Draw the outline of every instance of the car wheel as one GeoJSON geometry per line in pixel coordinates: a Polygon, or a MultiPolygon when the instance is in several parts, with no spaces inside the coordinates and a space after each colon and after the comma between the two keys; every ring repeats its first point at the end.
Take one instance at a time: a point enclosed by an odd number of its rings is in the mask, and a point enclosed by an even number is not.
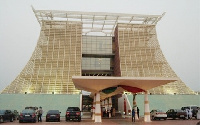
{"type": "Polygon", "coordinates": [[[19,120],[19,123],[22,123],[22,120],[19,120]]]}
{"type": "Polygon", "coordinates": [[[3,123],[4,121],[2,117],[0,119],[0,123],[3,123]]]}
{"type": "Polygon", "coordinates": [[[10,122],[13,122],[13,117],[11,117],[10,120],[10,122]]]}
{"type": "Polygon", "coordinates": [[[36,123],[36,120],[33,120],[33,123],[36,123]]]}

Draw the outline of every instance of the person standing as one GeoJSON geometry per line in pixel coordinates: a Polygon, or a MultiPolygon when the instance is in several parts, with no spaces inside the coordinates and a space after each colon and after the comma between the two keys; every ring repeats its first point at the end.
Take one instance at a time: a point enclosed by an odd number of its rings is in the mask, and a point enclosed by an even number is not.
{"type": "Polygon", "coordinates": [[[133,107],[132,112],[132,123],[134,118],[134,123],[135,121],[135,111],[133,107]]]}
{"type": "Polygon", "coordinates": [[[139,118],[139,108],[137,106],[137,110],[138,120],[139,118]]]}
{"type": "Polygon", "coordinates": [[[197,115],[197,119],[200,119],[200,106],[198,109],[197,115]]]}
{"type": "Polygon", "coordinates": [[[39,107],[38,114],[38,122],[42,122],[42,116],[43,112],[42,107],[39,107]]]}
{"type": "Polygon", "coordinates": [[[189,119],[192,120],[192,109],[189,109],[189,114],[188,112],[189,115],[189,119]]]}
{"type": "Polygon", "coordinates": [[[112,115],[114,118],[115,116],[115,108],[113,108],[112,115]]]}

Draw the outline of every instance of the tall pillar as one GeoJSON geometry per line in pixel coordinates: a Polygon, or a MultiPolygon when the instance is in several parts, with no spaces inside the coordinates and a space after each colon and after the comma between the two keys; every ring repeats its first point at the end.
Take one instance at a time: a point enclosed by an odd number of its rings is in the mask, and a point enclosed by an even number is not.
{"type": "Polygon", "coordinates": [[[144,98],[144,121],[147,122],[151,122],[150,117],[150,111],[149,107],[148,94],[146,90],[144,98]]]}
{"type": "Polygon", "coordinates": [[[126,112],[126,101],[124,96],[124,113],[122,114],[127,115],[126,112]]]}
{"type": "Polygon", "coordinates": [[[139,118],[138,119],[137,109],[136,96],[138,94],[133,94],[133,108],[135,111],[135,119],[138,120],[139,118]]]}
{"type": "Polygon", "coordinates": [[[83,112],[82,111],[82,92],[81,90],[80,97],[80,106],[81,116],[83,112]]]}
{"type": "Polygon", "coordinates": [[[96,95],[94,95],[93,103],[92,112],[92,120],[95,120],[95,111],[96,99],[96,95]]]}
{"type": "Polygon", "coordinates": [[[95,122],[102,122],[101,113],[100,100],[100,93],[96,93],[96,100],[95,113],[95,122]]]}
{"type": "Polygon", "coordinates": [[[111,113],[112,103],[112,99],[113,98],[109,97],[108,108],[109,106],[109,118],[111,118],[111,113]]]}
{"type": "Polygon", "coordinates": [[[105,99],[105,108],[107,112],[108,110],[108,99],[105,99]]]}

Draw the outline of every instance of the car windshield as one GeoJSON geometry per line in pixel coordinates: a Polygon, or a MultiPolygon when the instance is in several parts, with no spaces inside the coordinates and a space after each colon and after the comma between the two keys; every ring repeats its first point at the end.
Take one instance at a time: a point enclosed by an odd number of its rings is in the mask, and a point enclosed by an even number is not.
{"type": "Polygon", "coordinates": [[[47,113],[49,114],[54,113],[59,114],[59,110],[49,110],[47,113]]]}
{"type": "Polygon", "coordinates": [[[157,112],[164,112],[161,110],[157,110],[157,112]]]}
{"type": "Polygon", "coordinates": [[[39,108],[37,107],[25,107],[25,109],[29,109],[36,110],[39,108]]]}
{"type": "Polygon", "coordinates": [[[34,110],[28,109],[26,109],[21,112],[23,113],[34,113],[34,110]]]}
{"type": "Polygon", "coordinates": [[[0,114],[4,114],[5,112],[5,110],[0,110],[0,114]]]}
{"type": "Polygon", "coordinates": [[[67,111],[79,111],[81,110],[77,107],[68,107],[67,111]]]}

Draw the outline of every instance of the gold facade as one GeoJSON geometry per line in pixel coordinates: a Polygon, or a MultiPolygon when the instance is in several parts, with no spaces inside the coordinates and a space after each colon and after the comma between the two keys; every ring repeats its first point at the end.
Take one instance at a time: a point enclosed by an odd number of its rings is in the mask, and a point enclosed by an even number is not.
{"type": "MultiPolygon", "coordinates": [[[[177,78],[178,77],[168,64],[160,48],[157,38],[155,25],[135,24],[118,24],[115,35],[119,37],[117,37],[118,45],[119,49],[118,50],[120,63],[119,65],[120,69],[120,73],[117,74],[119,74],[123,77],[169,77],[173,78],[173,77],[177,78]]],[[[189,88],[180,80],[175,82],[171,83],[149,90],[149,93],[156,94],[194,94],[194,92],[189,88]]]]}
{"type": "MultiPolygon", "coordinates": [[[[36,10],[32,7],[34,13],[41,27],[40,36],[36,47],[29,61],[25,67],[13,82],[2,91],[2,93],[36,93],[75,94],[81,91],[76,89],[72,81],[72,76],[81,76],[85,69],[85,75],[89,75],[94,74],[98,76],[104,73],[109,76],[136,77],[163,77],[178,78],[178,77],[169,65],[163,55],[158,42],[155,27],[157,23],[164,15],[147,15],[111,13],[93,12],[82,12],[47,10],[36,10]],[[107,43],[105,39],[101,38],[101,42],[93,33],[99,33],[104,35],[110,39],[112,45],[105,44],[105,46],[102,45],[103,41],[107,43]],[[102,46],[101,51],[97,51],[99,46],[102,46]],[[82,44],[83,46],[83,55],[86,55],[82,58],[82,44]],[[82,35],[84,35],[83,40],[83,45],[82,42],[82,35]],[[109,56],[110,60],[106,57],[104,56],[109,56]],[[98,55],[99,59],[94,56],[98,55]],[[93,74],[90,70],[94,70],[93,74]],[[97,64],[102,64],[102,68],[101,66],[97,64]],[[94,39],[96,39],[96,45],[94,39]],[[89,59],[88,56],[92,56],[89,59]]],[[[188,88],[181,80],[149,90],[149,92],[153,94],[195,94],[190,88],[188,88]]]]}
{"type": "Polygon", "coordinates": [[[42,23],[40,35],[37,45],[29,61],[25,67],[22,71],[13,82],[2,91],[2,93],[48,93],[63,94],[67,93],[70,94],[74,94],[79,92],[79,90],[75,89],[74,85],[72,81],[72,76],[81,76],[81,50],[82,28],[82,23],[78,22],[58,21],[43,21],[42,23]]]}

